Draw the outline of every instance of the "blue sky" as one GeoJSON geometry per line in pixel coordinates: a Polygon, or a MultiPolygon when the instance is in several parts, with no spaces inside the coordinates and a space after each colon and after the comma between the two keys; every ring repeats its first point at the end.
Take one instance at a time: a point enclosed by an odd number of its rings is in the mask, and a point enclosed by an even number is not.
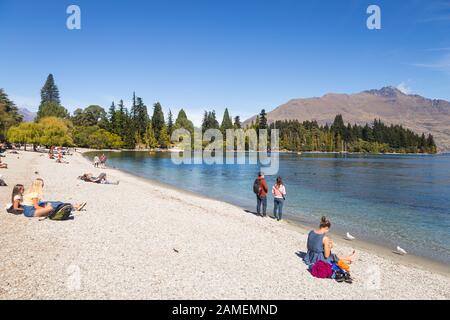
{"type": "Polygon", "coordinates": [[[160,101],[165,111],[185,108],[192,119],[198,124],[205,109],[216,109],[220,115],[226,106],[232,114],[246,118],[264,108],[269,110],[293,98],[320,96],[329,92],[352,93],[388,85],[398,86],[408,92],[420,94],[432,98],[450,99],[450,0],[392,0],[386,1],[344,0],[340,1],[298,0],[162,0],[156,1],[120,0],[62,0],[44,1],[0,0],[0,84],[18,105],[35,111],[39,103],[39,92],[49,72],[53,73],[60,90],[63,105],[71,111],[94,103],[108,108],[112,100],[124,99],[128,105],[133,91],[150,107],[155,101],[160,101]],[[366,26],[366,9],[371,4],[380,5],[382,15],[382,30],[368,30],[366,26]],[[81,7],[81,30],[67,30],[66,25],[66,9],[71,3],[81,7]]]}

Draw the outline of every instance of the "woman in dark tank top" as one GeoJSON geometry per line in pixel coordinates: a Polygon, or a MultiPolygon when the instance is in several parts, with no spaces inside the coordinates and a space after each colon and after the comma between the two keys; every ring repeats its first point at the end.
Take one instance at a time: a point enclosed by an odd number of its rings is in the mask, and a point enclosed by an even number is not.
{"type": "Polygon", "coordinates": [[[332,254],[331,250],[333,246],[333,243],[326,234],[330,231],[331,223],[326,217],[322,217],[320,222],[319,229],[313,230],[309,232],[307,243],[307,252],[303,260],[310,267],[314,265],[317,261],[321,260],[330,263],[334,261],[342,260],[349,265],[354,260],[355,250],[350,256],[344,257],[338,257],[334,254],[332,254]]]}

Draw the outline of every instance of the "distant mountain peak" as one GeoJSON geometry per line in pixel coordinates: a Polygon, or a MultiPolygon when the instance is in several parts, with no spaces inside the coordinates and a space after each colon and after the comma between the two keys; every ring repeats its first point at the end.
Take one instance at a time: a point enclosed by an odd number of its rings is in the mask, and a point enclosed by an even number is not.
{"type": "Polygon", "coordinates": [[[405,93],[404,93],[395,87],[391,86],[387,86],[380,89],[374,89],[366,91],[363,92],[367,93],[385,97],[396,97],[400,95],[405,95],[405,93]]]}
{"type": "Polygon", "coordinates": [[[19,108],[19,115],[20,113],[23,117],[23,121],[26,122],[33,122],[35,119],[37,115],[37,113],[36,112],[32,112],[30,111],[26,108],[19,108]]]}

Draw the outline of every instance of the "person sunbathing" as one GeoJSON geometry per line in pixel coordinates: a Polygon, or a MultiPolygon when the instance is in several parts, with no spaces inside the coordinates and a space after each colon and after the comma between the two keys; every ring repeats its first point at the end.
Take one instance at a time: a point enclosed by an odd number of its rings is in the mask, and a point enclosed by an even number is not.
{"type": "MultiPolygon", "coordinates": [[[[23,198],[23,212],[26,217],[46,217],[59,207],[63,205],[64,203],[57,201],[41,201],[42,197],[44,182],[42,179],[39,178],[34,180],[30,188],[23,198]]],[[[86,202],[82,202],[84,203],[74,205],[72,206],[76,211],[80,211],[86,206],[86,202]]]]}
{"type": "Polygon", "coordinates": [[[107,178],[106,173],[101,173],[98,177],[94,177],[92,173],[86,173],[81,176],[77,178],[86,182],[89,182],[101,184],[111,184],[118,185],[119,183],[119,181],[113,182],[108,181],[107,178]]]}
{"type": "Polygon", "coordinates": [[[8,165],[7,164],[2,162],[1,157],[0,160],[0,168],[2,168],[7,169],[8,167],[8,165]]]}
{"type": "Polygon", "coordinates": [[[4,180],[2,175],[0,175],[0,186],[7,186],[6,182],[4,180]]]}

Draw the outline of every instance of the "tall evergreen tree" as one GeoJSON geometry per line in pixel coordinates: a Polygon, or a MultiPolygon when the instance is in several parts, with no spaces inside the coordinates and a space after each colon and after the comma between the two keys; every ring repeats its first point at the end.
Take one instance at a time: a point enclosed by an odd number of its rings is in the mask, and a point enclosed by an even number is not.
{"type": "Polygon", "coordinates": [[[233,125],[231,117],[230,117],[228,109],[226,108],[224,112],[223,118],[220,129],[221,129],[222,134],[225,135],[227,129],[233,129],[233,125]]]}
{"type": "Polygon", "coordinates": [[[60,99],[58,87],[56,86],[53,75],[49,74],[45,83],[42,89],[41,90],[41,105],[42,105],[47,102],[53,102],[59,105],[60,105],[60,99]]]}
{"type": "Polygon", "coordinates": [[[261,129],[266,129],[268,128],[267,123],[267,114],[265,110],[266,109],[262,109],[260,115],[259,113],[259,117],[258,128],[261,129]]]}
{"type": "Polygon", "coordinates": [[[168,130],[166,124],[163,124],[163,125],[160,132],[158,140],[159,146],[162,148],[168,148],[170,144],[170,138],[168,132],[168,130]]]}
{"type": "Polygon", "coordinates": [[[169,136],[170,134],[171,136],[174,129],[174,126],[173,115],[170,109],[169,108],[168,119],[167,124],[169,136]]]}
{"type": "Polygon", "coordinates": [[[155,148],[158,146],[158,142],[155,136],[151,121],[150,123],[149,121],[144,137],[144,142],[145,142],[147,147],[150,148],[155,148]]]}
{"type": "Polygon", "coordinates": [[[209,129],[220,129],[220,126],[218,120],[217,122],[216,114],[215,110],[211,111],[205,111],[204,116],[202,123],[202,128],[203,132],[204,132],[209,129]]]}
{"type": "Polygon", "coordinates": [[[124,104],[123,100],[120,100],[118,105],[118,109],[116,112],[116,133],[124,139],[125,134],[126,122],[127,115],[126,108],[124,104]]]}
{"type": "Polygon", "coordinates": [[[148,125],[149,119],[147,108],[142,99],[142,98],[138,97],[135,102],[135,109],[133,119],[134,127],[138,134],[141,139],[142,139],[146,130],[148,125]]]}
{"type": "Polygon", "coordinates": [[[234,128],[236,129],[240,129],[242,128],[242,124],[240,118],[240,116],[236,116],[234,119],[234,128]]]}
{"type": "Polygon", "coordinates": [[[37,121],[45,117],[69,118],[69,113],[64,107],[60,105],[60,99],[58,87],[56,85],[52,74],[49,74],[45,83],[41,91],[41,103],[38,110],[36,120],[37,121]]]}
{"type": "Polygon", "coordinates": [[[108,112],[108,129],[109,131],[117,134],[117,119],[115,103],[113,101],[108,112]]]}
{"type": "Polygon", "coordinates": [[[135,92],[133,92],[132,103],[131,112],[131,116],[134,120],[136,118],[137,112],[137,101],[135,92]]]}
{"type": "Polygon", "coordinates": [[[154,106],[153,115],[151,120],[153,129],[154,130],[156,139],[159,141],[162,128],[165,126],[165,122],[164,115],[162,109],[162,108],[159,102],[158,102],[154,104],[154,106]]]}
{"type": "Polygon", "coordinates": [[[175,129],[184,129],[188,130],[192,135],[194,131],[194,126],[192,122],[188,119],[186,114],[184,110],[182,109],[181,109],[178,114],[175,124],[175,129]]]}

